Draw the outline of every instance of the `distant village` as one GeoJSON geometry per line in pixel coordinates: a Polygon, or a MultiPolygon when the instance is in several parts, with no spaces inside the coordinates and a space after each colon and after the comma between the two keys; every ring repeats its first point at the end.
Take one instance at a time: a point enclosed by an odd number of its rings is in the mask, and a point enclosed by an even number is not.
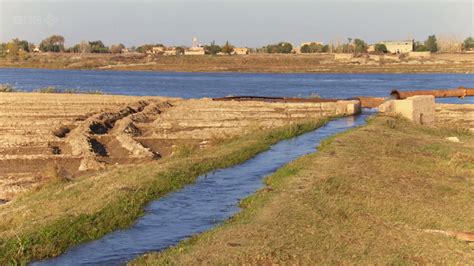
{"type": "Polygon", "coordinates": [[[294,54],[329,53],[336,54],[335,59],[340,60],[350,59],[355,56],[385,54],[408,54],[412,57],[429,57],[431,53],[439,52],[452,53],[474,52],[474,37],[469,37],[462,41],[458,41],[453,38],[439,37],[432,35],[422,42],[411,40],[381,41],[374,44],[367,44],[364,40],[348,38],[346,42],[339,42],[327,44],[318,41],[304,42],[298,45],[287,42],[272,44],[259,48],[237,47],[227,42],[221,46],[213,42],[206,45],[199,44],[197,37],[193,38],[190,46],[173,46],[167,47],[161,44],[146,44],[136,47],[126,47],[122,44],[107,46],[101,41],[85,41],[68,48],[64,47],[65,39],[62,35],[53,35],[43,40],[38,46],[25,40],[15,39],[7,43],[0,43],[0,57],[21,57],[31,53],[100,53],[121,54],[140,53],[167,56],[176,56],[231,55],[240,55],[268,53],[294,54]]]}

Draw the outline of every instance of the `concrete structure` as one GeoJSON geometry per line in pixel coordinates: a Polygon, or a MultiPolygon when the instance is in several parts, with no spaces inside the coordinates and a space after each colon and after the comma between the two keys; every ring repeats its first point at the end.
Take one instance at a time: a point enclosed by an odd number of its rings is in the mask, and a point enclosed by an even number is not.
{"type": "Polygon", "coordinates": [[[422,52],[409,52],[409,57],[412,58],[422,59],[425,58],[431,58],[431,52],[429,51],[424,51],[422,52]]]}
{"type": "Polygon", "coordinates": [[[390,115],[398,114],[418,124],[430,126],[434,124],[435,120],[435,100],[434,96],[428,95],[423,95],[421,96],[417,96],[409,97],[403,100],[390,100],[384,103],[379,106],[379,110],[381,113],[392,114],[390,115]]]}
{"type": "Polygon", "coordinates": [[[413,49],[414,44],[413,40],[408,40],[406,41],[384,41],[380,42],[380,43],[385,45],[388,51],[388,52],[393,53],[399,54],[404,53],[408,53],[414,50],[413,49]]]}

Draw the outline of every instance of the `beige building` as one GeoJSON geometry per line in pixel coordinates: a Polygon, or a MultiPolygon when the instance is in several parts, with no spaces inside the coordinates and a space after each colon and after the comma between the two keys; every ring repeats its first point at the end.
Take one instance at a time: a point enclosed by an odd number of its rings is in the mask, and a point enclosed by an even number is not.
{"type": "Polygon", "coordinates": [[[151,53],[154,54],[163,54],[165,50],[165,47],[157,46],[159,47],[152,47],[151,53]]]}
{"type": "Polygon", "coordinates": [[[163,55],[166,56],[170,56],[177,55],[177,49],[174,47],[170,47],[172,48],[168,48],[164,51],[163,55]]]}
{"type": "Polygon", "coordinates": [[[384,41],[380,42],[380,43],[385,45],[388,51],[388,52],[397,54],[406,53],[412,52],[414,44],[412,40],[409,40],[405,41],[384,41]]]}
{"type": "Polygon", "coordinates": [[[186,49],[184,54],[187,55],[205,55],[205,51],[203,47],[192,47],[194,48],[186,49]]]}
{"type": "Polygon", "coordinates": [[[233,54],[238,55],[244,55],[249,54],[249,49],[247,48],[241,48],[235,47],[233,51],[233,54]]]}

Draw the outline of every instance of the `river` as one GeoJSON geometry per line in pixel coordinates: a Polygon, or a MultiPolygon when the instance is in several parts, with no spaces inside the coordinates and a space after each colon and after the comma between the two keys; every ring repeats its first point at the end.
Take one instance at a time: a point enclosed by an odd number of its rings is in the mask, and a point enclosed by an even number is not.
{"type": "MultiPolygon", "coordinates": [[[[87,91],[93,91],[98,90],[108,94],[116,94],[146,96],[166,96],[187,98],[218,97],[233,95],[288,96],[299,96],[303,97],[316,94],[325,98],[348,98],[356,96],[366,96],[387,97],[392,89],[408,90],[453,88],[461,86],[468,87],[474,87],[474,74],[468,74],[255,74],[233,73],[185,73],[163,72],[84,70],[13,69],[0,68],[0,84],[9,84],[19,89],[30,91],[49,86],[65,89],[75,89],[87,91]]],[[[438,102],[465,103],[474,103],[474,99],[461,100],[455,99],[437,99],[438,102]]]]}

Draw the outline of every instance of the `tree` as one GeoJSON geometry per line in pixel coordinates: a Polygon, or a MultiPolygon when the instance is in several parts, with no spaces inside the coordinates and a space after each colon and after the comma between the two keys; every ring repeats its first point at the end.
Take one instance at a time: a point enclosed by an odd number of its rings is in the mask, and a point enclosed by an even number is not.
{"type": "Polygon", "coordinates": [[[120,44],[116,45],[112,45],[110,49],[110,52],[115,54],[122,53],[122,50],[126,48],[125,47],[123,44],[120,44]]]}
{"type": "Polygon", "coordinates": [[[7,44],[5,43],[0,43],[0,57],[5,57],[7,54],[7,44]]]}
{"type": "Polygon", "coordinates": [[[105,46],[101,40],[96,40],[98,41],[93,41],[89,42],[90,49],[91,53],[107,53],[109,52],[109,48],[105,46]]]}
{"type": "Polygon", "coordinates": [[[429,51],[429,50],[425,45],[418,41],[414,43],[414,51],[420,52],[425,51],[429,51]]]}
{"type": "Polygon", "coordinates": [[[378,43],[380,44],[375,44],[374,49],[376,52],[383,53],[387,53],[388,51],[388,50],[385,44],[382,44],[378,43]]]}
{"type": "Polygon", "coordinates": [[[433,52],[437,52],[438,50],[438,46],[437,42],[436,37],[435,35],[430,35],[426,41],[425,40],[424,44],[429,51],[433,52]]]}
{"type": "Polygon", "coordinates": [[[368,47],[367,43],[361,39],[355,39],[354,42],[354,46],[355,52],[359,53],[363,53],[367,51],[368,47]]]}
{"type": "Polygon", "coordinates": [[[464,49],[468,50],[473,49],[474,49],[474,38],[472,37],[468,37],[464,42],[464,49]]]}
{"type": "Polygon", "coordinates": [[[324,46],[322,44],[316,43],[313,42],[313,43],[303,45],[300,50],[302,54],[303,53],[319,53],[323,51],[324,46]]]}
{"type": "Polygon", "coordinates": [[[234,46],[233,46],[227,41],[223,47],[222,45],[221,51],[222,53],[230,55],[234,50],[234,46]]]}
{"type": "Polygon", "coordinates": [[[293,47],[290,43],[286,42],[281,42],[277,44],[268,45],[264,47],[264,50],[268,53],[290,53],[293,51],[293,47]]]}
{"type": "Polygon", "coordinates": [[[40,44],[40,50],[44,52],[63,52],[64,50],[64,45],[65,39],[63,36],[59,35],[53,35],[43,40],[40,44]]]}
{"type": "Polygon", "coordinates": [[[204,48],[206,54],[216,55],[217,53],[221,52],[222,48],[214,43],[216,42],[214,41],[212,41],[210,45],[206,45],[204,48]]]}
{"type": "Polygon", "coordinates": [[[8,43],[7,42],[6,47],[7,57],[11,59],[17,59],[19,54],[19,47],[17,42],[12,41],[8,43]]]}
{"type": "Polygon", "coordinates": [[[145,53],[152,50],[153,47],[164,47],[164,45],[162,44],[145,44],[143,45],[142,45],[136,48],[135,50],[140,53],[145,53]]]}
{"type": "Polygon", "coordinates": [[[176,47],[176,55],[184,55],[185,53],[185,49],[182,47],[176,47]]]}

